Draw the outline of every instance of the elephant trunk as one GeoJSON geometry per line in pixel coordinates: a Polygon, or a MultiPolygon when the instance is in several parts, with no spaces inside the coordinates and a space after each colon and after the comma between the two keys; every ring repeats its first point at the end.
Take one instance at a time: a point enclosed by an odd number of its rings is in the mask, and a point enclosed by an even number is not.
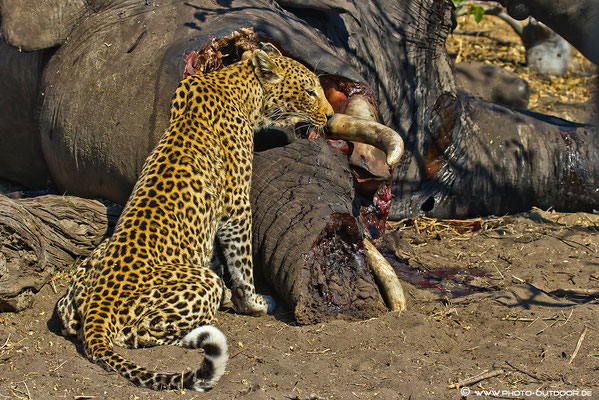
{"type": "Polygon", "coordinates": [[[311,140],[298,140],[286,146],[256,153],[254,159],[254,171],[263,171],[253,176],[251,196],[253,216],[253,248],[258,278],[261,274],[264,279],[291,308],[298,323],[309,324],[333,318],[361,319],[374,317],[387,310],[375,282],[364,246],[362,223],[353,215],[355,194],[347,160],[342,154],[332,151],[323,139],[311,140]]]}

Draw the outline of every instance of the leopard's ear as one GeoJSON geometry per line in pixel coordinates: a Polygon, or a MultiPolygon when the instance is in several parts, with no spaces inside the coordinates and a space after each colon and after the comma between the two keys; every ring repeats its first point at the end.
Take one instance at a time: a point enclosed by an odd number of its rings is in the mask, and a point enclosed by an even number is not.
{"type": "Polygon", "coordinates": [[[258,49],[254,51],[252,58],[252,62],[256,73],[259,79],[266,82],[273,84],[279,83],[283,78],[283,70],[277,65],[274,62],[268,54],[262,50],[258,49]]]}
{"type": "Polygon", "coordinates": [[[281,56],[282,56],[281,52],[272,43],[266,42],[260,42],[260,50],[261,50],[269,54],[274,57],[281,56]]]}

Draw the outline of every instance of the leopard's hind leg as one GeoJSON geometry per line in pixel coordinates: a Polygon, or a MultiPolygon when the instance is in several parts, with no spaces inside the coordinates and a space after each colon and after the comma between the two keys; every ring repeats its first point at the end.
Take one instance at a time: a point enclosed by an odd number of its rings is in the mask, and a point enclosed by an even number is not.
{"type": "Polygon", "coordinates": [[[139,280],[125,285],[109,311],[102,311],[102,299],[96,298],[100,306],[87,310],[84,322],[84,345],[88,357],[110,371],[115,371],[135,384],[157,390],[208,390],[214,386],[224,372],[228,354],[225,336],[216,328],[209,325],[220,303],[222,294],[222,281],[211,269],[174,264],[147,267],[139,280]],[[167,373],[155,372],[126,359],[112,345],[141,347],[165,344],[181,345],[188,348],[202,348],[206,356],[195,370],[178,373],[167,373]]]}
{"type": "Polygon", "coordinates": [[[69,285],[66,294],[58,300],[56,307],[56,311],[63,325],[62,334],[66,336],[75,336],[80,333],[81,325],[81,320],[79,308],[84,299],[87,294],[88,281],[91,277],[90,274],[96,272],[97,262],[102,256],[109,240],[105,240],[97,247],[91,255],[77,266],[70,279],[69,285]]]}
{"type": "Polygon", "coordinates": [[[153,267],[152,276],[160,278],[160,283],[151,285],[143,291],[132,293],[123,308],[128,311],[128,315],[115,339],[116,344],[132,348],[145,347],[168,344],[175,345],[181,345],[184,337],[196,328],[210,324],[220,305],[223,295],[223,284],[221,278],[208,268],[167,264],[153,267]]]}
{"type": "Polygon", "coordinates": [[[65,336],[76,336],[81,328],[81,322],[79,314],[77,310],[75,297],[72,291],[68,291],[58,302],[56,308],[57,313],[63,325],[62,334],[65,336]]]}

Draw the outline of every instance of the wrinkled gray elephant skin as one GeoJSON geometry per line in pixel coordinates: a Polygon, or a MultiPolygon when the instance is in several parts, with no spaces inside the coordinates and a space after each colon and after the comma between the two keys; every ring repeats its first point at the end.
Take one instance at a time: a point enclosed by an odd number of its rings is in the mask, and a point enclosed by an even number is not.
{"type": "MultiPolygon", "coordinates": [[[[180,2],[175,0],[163,2],[158,6],[137,1],[110,2],[96,1],[91,9],[71,27],[68,41],[62,44],[50,60],[44,73],[43,88],[44,95],[40,118],[43,152],[53,179],[61,191],[88,197],[103,197],[119,203],[125,203],[147,155],[162,135],[168,123],[171,96],[182,76],[185,65],[184,54],[200,48],[211,36],[222,37],[241,27],[252,27],[298,58],[309,60],[321,70],[332,71],[359,82],[360,76],[340,60],[321,38],[297,19],[272,6],[269,1],[233,1],[230,6],[220,6],[211,1],[180,2]]],[[[29,36],[29,47],[36,47],[29,36]]]]}
{"type": "Polygon", "coordinates": [[[61,0],[49,0],[29,2],[16,5],[14,0],[0,0],[0,6],[3,18],[1,30],[3,36],[9,43],[23,51],[31,51],[51,48],[63,44],[72,29],[85,14],[89,13],[88,5],[98,3],[97,1],[73,0],[69,1],[61,0]],[[24,23],[28,20],[32,23],[24,23]]]}
{"type": "Polygon", "coordinates": [[[312,140],[298,140],[286,146],[256,153],[254,160],[254,171],[263,171],[253,177],[251,195],[253,218],[253,247],[258,277],[262,275],[261,282],[267,282],[291,308],[298,323],[314,323],[333,318],[372,318],[386,309],[367,261],[362,232],[364,228],[354,210],[355,194],[347,159],[340,154],[332,151],[323,139],[312,140]]]}
{"type": "Polygon", "coordinates": [[[455,65],[457,89],[487,101],[512,107],[521,108],[526,108],[528,104],[530,96],[530,85],[516,74],[500,67],[476,62],[460,62],[455,65]]]}
{"type": "Polygon", "coordinates": [[[295,8],[330,12],[343,13],[347,13],[359,22],[358,12],[352,2],[347,0],[339,0],[335,1],[325,0],[276,0],[278,4],[285,8],[295,8]]]}
{"type": "Polygon", "coordinates": [[[0,40],[0,178],[32,188],[42,188],[46,186],[49,176],[42,152],[40,140],[40,130],[37,118],[38,104],[40,94],[41,72],[48,56],[43,52],[22,53],[0,40]]]}
{"type": "Polygon", "coordinates": [[[428,145],[424,157],[427,175],[420,188],[412,194],[410,201],[400,205],[408,209],[418,209],[429,215],[442,218],[451,218],[457,215],[469,216],[494,214],[501,215],[514,210],[527,210],[534,206],[544,209],[579,210],[590,212],[599,205],[599,194],[597,190],[599,171],[599,155],[596,150],[598,138],[593,126],[571,123],[561,119],[487,103],[467,95],[453,96],[447,95],[439,98],[434,117],[430,120],[431,141],[428,145]],[[500,112],[507,117],[499,120],[493,116],[500,112]]]}

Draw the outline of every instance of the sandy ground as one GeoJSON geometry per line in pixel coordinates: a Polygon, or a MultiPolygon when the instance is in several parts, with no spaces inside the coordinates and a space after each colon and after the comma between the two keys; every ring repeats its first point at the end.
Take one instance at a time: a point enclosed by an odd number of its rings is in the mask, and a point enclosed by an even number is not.
{"type": "MultiPolygon", "coordinates": [[[[421,219],[396,225],[397,233],[413,250],[408,254],[403,247],[398,253],[412,268],[403,276],[409,310],[400,315],[389,313],[372,320],[356,322],[337,321],[311,326],[294,326],[284,308],[279,306],[275,315],[258,318],[219,312],[216,323],[228,337],[231,357],[225,374],[215,389],[208,394],[172,392],[155,392],[135,387],[123,379],[88,362],[81,354],[79,345],[59,335],[60,323],[53,314],[55,303],[65,291],[67,280],[59,277],[55,280],[56,294],[49,284],[37,296],[33,308],[18,314],[2,314],[0,322],[0,397],[42,399],[173,399],[177,398],[244,399],[433,399],[460,398],[460,392],[449,385],[487,371],[498,375],[470,386],[470,397],[477,398],[475,390],[513,391],[515,398],[552,398],[549,391],[591,391],[594,399],[599,398],[599,323],[596,296],[564,296],[554,290],[571,288],[597,290],[599,277],[599,216],[589,214],[564,215],[536,210],[523,215],[477,221],[472,224],[421,219]],[[521,395],[525,390],[548,394],[541,397],[521,395]],[[483,229],[471,233],[467,227],[481,224],[483,229]]],[[[199,352],[167,346],[140,350],[122,350],[128,357],[151,369],[174,372],[196,365],[202,360],[199,352]]]]}
{"type": "MultiPolygon", "coordinates": [[[[294,326],[288,311],[279,306],[275,315],[256,318],[220,312],[215,323],[228,337],[231,357],[226,374],[211,393],[155,392],[135,387],[122,378],[90,363],[81,353],[80,345],[59,335],[60,324],[53,312],[56,301],[66,290],[67,278],[59,276],[36,296],[34,307],[19,314],[0,314],[0,398],[45,399],[455,399],[469,392],[468,398],[599,398],[599,332],[598,301],[591,291],[599,289],[599,216],[588,214],[565,215],[534,210],[527,214],[466,222],[436,221],[422,218],[392,225],[404,246],[396,250],[395,258],[409,262],[401,271],[409,309],[400,315],[389,313],[365,322],[335,321],[312,326],[294,326]],[[461,389],[449,388],[452,384],[485,372],[493,376],[461,389]],[[561,289],[589,289],[589,293],[575,296],[557,292],[561,289]],[[495,390],[481,396],[476,391],[495,390]]],[[[130,358],[151,369],[174,372],[200,364],[202,354],[172,346],[138,350],[121,350],[130,358]]],[[[455,36],[461,43],[461,57],[466,58],[473,35],[455,36]]],[[[521,53],[515,60],[515,70],[523,72],[521,53]]],[[[579,79],[582,72],[575,70],[570,78],[579,79]]],[[[536,104],[548,91],[537,95],[536,104]]],[[[494,23],[484,29],[495,31],[494,23]]]]}

